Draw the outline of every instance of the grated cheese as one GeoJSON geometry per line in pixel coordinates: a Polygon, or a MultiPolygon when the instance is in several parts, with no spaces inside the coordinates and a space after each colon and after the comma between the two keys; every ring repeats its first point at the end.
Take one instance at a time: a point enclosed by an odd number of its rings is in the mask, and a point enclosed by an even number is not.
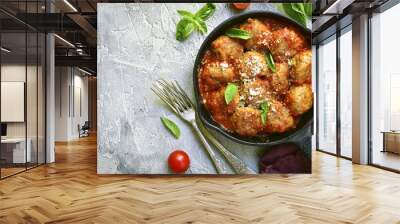
{"type": "Polygon", "coordinates": [[[257,58],[253,56],[251,57],[246,61],[246,66],[251,69],[250,70],[252,76],[256,76],[258,74],[262,71],[262,65],[258,59],[259,58],[257,58]]]}
{"type": "Polygon", "coordinates": [[[220,65],[222,68],[228,68],[229,66],[229,64],[225,62],[221,62],[220,65]]]}
{"type": "Polygon", "coordinates": [[[259,87],[257,88],[249,88],[249,94],[252,96],[256,96],[260,95],[262,89],[259,87]]]}

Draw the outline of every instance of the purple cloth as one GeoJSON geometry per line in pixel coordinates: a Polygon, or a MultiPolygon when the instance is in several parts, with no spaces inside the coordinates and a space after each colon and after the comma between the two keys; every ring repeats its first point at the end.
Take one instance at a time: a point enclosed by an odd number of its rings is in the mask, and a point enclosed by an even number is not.
{"type": "Polygon", "coordinates": [[[273,146],[261,157],[260,162],[260,173],[311,173],[311,162],[304,154],[297,144],[293,143],[285,143],[273,146]]]}

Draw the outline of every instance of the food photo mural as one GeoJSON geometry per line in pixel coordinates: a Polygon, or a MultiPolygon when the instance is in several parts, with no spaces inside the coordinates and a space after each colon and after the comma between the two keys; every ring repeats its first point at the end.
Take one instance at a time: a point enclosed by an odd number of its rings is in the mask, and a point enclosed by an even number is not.
{"type": "Polygon", "coordinates": [[[311,138],[313,131],[313,108],[311,32],[311,4],[305,3],[162,3],[99,3],[98,8],[98,158],[97,170],[99,174],[251,174],[278,173],[311,173],[311,138]]]}

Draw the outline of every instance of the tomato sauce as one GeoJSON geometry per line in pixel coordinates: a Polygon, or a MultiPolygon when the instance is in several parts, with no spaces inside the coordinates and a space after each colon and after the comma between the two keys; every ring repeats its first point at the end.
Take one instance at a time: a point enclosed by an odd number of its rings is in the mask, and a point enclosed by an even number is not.
{"type": "MultiPolygon", "coordinates": [[[[211,114],[214,120],[228,131],[237,132],[238,126],[232,120],[232,115],[235,111],[235,108],[242,107],[242,94],[238,98],[241,100],[236,100],[228,104],[225,103],[224,92],[225,88],[228,83],[236,83],[239,87],[239,91],[243,91],[243,86],[246,81],[243,77],[241,66],[243,66],[242,58],[233,58],[221,60],[211,46],[204,54],[198,73],[198,80],[201,99],[206,108],[211,114]],[[224,69],[228,64],[233,70],[235,75],[231,77],[225,77],[224,69]],[[206,67],[217,64],[211,69],[206,67]],[[227,78],[231,79],[226,82],[227,78]]],[[[274,57],[277,63],[285,63],[290,65],[290,61],[296,53],[306,49],[310,49],[310,45],[305,37],[296,28],[275,19],[258,19],[272,32],[282,32],[282,36],[278,36],[273,39],[267,36],[265,41],[268,40],[267,45],[275,48],[270,52],[276,54],[274,57]]],[[[284,90],[280,93],[276,93],[276,89],[267,87],[273,96],[275,96],[273,102],[279,102],[275,108],[272,104],[270,113],[276,113],[271,115],[271,119],[275,117],[276,120],[271,120],[268,125],[260,129],[258,133],[266,133],[283,132],[296,126],[297,117],[285,112],[289,110],[286,107],[284,98],[289,89],[284,90]],[[285,117],[279,117],[282,113],[285,117]],[[265,128],[271,128],[269,131],[265,128]]],[[[259,80],[261,83],[266,82],[265,86],[270,86],[272,82],[272,76],[266,77],[254,77],[251,81],[259,80]]],[[[235,40],[236,43],[240,43],[244,50],[248,50],[244,40],[235,40]]],[[[230,46],[231,43],[222,43],[214,44],[214,46],[230,46]]],[[[258,93],[256,88],[249,92],[250,94],[258,93]]],[[[254,124],[260,121],[254,122],[250,120],[248,124],[250,126],[254,124]]],[[[289,75],[278,77],[278,82],[281,77],[290,79],[289,75]]],[[[246,121],[246,116],[239,122],[244,124],[243,119],[246,121]]],[[[247,26],[252,29],[257,27],[251,25],[247,26]]],[[[229,47],[225,53],[229,54],[229,47]]],[[[292,83],[289,79],[287,83],[292,83]]],[[[232,44],[233,48],[236,45],[232,44]]]]}

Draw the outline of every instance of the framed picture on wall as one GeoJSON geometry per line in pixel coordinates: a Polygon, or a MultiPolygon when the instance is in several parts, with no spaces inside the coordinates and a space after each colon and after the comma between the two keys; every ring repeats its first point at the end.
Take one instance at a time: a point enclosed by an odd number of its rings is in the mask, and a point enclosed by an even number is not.
{"type": "Polygon", "coordinates": [[[98,132],[98,174],[250,174],[273,173],[311,173],[311,141],[313,121],[313,93],[311,85],[311,67],[312,59],[310,22],[311,4],[301,3],[303,10],[296,20],[284,14],[293,4],[254,3],[237,6],[225,3],[211,4],[178,3],[174,4],[148,3],[133,3],[129,4],[98,4],[98,132]]]}

